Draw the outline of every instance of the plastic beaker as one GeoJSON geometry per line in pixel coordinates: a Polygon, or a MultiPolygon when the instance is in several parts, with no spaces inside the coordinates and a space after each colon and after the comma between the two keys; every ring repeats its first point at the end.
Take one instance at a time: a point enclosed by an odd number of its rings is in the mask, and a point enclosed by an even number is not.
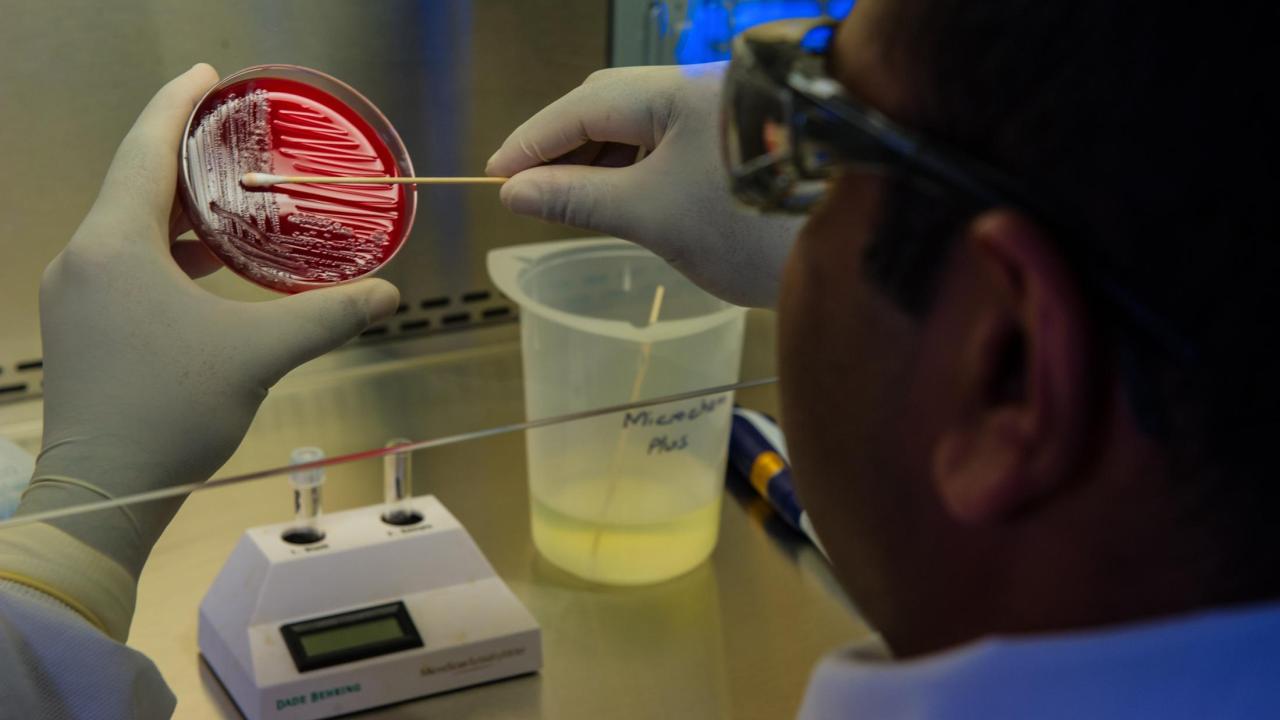
{"type": "MultiPolygon", "coordinates": [[[[526,414],[536,419],[730,384],[738,380],[745,312],[702,291],[659,257],[631,243],[613,239],[591,239],[512,246],[489,252],[488,269],[495,286],[520,305],[526,414]]],[[[710,554],[717,538],[733,393],[716,394],[530,430],[526,434],[533,539],[539,551],[552,563],[582,578],[609,584],[644,584],[668,579],[694,568],[710,554]]]]}

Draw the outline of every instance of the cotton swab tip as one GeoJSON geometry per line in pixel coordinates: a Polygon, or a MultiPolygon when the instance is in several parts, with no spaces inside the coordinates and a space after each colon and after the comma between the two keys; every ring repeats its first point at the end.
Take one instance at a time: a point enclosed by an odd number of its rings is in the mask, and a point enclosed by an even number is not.
{"type": "Polygon", "coordinates": [[[257,172],[250,172],[244,174],[241,179],[242,185],[248,188],[256,188],[267,187],[284,182],[282,176],[267,173],[257,172]]]}

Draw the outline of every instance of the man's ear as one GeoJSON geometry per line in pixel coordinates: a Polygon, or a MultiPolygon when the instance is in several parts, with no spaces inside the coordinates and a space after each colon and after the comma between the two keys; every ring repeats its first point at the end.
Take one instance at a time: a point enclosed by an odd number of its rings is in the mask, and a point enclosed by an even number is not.
{"type": "Polygon", "coordinates": [[[940,434],[932,457],[933,480],[946,511],[957,521],[970,525],[992,523],[1009,517],[1071,480],[1092,420],[1094,389],[1090,384],[1091,335],[1086,305],[1078,281],[1047,234],[1029,218],[1014,211],[998,209],[982,213],[965,228],[957,256],[946,272],[971,273],[957,282],[942,282],[938,303],[947,303],[945,287],[970,296],[951,300],[964,305],[965,311],[949,316],[961,326],[949,331],[960,339],[954,412],[940,434]]]}

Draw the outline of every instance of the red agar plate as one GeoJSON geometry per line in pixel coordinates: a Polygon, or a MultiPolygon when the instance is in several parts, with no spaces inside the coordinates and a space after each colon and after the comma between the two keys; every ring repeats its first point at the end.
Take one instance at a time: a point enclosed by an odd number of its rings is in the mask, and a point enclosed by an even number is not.
{"type": "Polygon", "coordinates": [[[203,98],[192,113],[184,135],[180,184],[186,210],[198,237],[234,272],[266,288],[289,293],[345,282],[368,275],[389,261],[403,244],[413,224],[417,193],[413,185],[288,184],[249,189],[240,183],[247,172],[317,176],[413,176],[412,165],[399,135],[375,106],[349,86],[318,71],[286,64],[250,67],[225,78],[203,98]]]}

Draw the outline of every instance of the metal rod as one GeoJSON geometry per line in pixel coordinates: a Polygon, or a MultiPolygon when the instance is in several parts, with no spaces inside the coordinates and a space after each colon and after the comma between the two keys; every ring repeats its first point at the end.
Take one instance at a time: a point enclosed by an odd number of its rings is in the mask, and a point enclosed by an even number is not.
{"type": "Polygon", "coordinates": [[[776,383],[777,376],[769,377],[605,407],[463,433],[415,442],[406,446],[373,449],[331,457],[302,465],[277,467],[224,478],[182,484],[113,499],[80,504],[69,507],[16,516],[0,522],[0,528],[15,526],[167,498],[183,496],[192,493],[287,474],[293,471],[324,467],[486,438],[514,432],[540,428],[614,413],[727,392],[754,388],[776,383]]]}

